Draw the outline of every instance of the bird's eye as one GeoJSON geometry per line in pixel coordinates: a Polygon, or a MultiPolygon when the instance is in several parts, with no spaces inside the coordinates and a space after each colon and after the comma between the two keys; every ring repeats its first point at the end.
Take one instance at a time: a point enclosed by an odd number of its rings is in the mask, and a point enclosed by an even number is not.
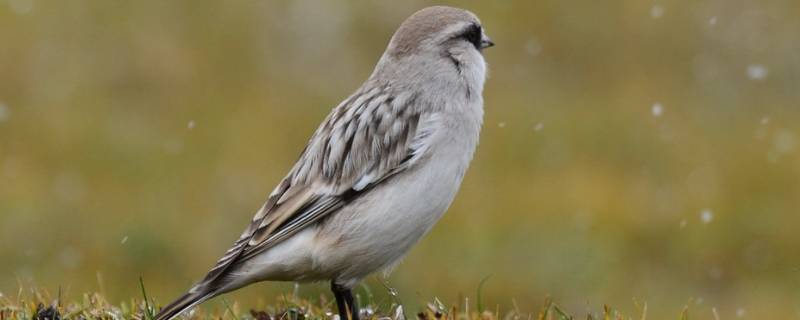
{"type": "Polygon", "coordinates": [[[481,47],[482,31],[482,27],[476,24],[472,24],[459,34],[459,38],[461,38],[468,41],[474,45],[476,49],[480,49],[481,47]]]}

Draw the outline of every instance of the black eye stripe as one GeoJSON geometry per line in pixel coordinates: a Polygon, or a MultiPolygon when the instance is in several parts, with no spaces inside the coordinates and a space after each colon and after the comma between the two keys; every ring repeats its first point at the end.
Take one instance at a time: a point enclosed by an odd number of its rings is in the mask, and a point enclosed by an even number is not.
{"type": "Polygon", "coordinates": [[[472,24],[466,28],[460,33],[458,37],[466,40],[473,44],[477,48],[481,48],[482,31],[482,27],[476,24],[472,24]]]}

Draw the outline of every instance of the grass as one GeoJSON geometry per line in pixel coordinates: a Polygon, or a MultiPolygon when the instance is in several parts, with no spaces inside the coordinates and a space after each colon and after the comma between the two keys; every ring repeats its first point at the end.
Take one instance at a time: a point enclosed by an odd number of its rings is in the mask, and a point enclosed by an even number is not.
{"type": "MultiPolygon", "coordinates": [[[[142,297],[136,297],[120,303],[111,303],[100,293],[86,293],[78,297],[62,297],[60,290],[55,297],[45,290],[20,290],[15,298],[0,295],[0,320],[58,320],[67,319],[152,320],[160,304],[148,299],[144,286],[141,281],[142,285],[142,297]]],[[[599,313],[578,316],[569,314],[548,297],[537,313],[522,313],[515,303],[513,309],[502,311],[498,309],[478,311],[470,308],[468,299],[460,304],[447,306],[437,299],[415,313],[407,313],[400,304],[394,302],[386,306],[370,304],[362,306],[362,318],[374,320],[396,320],[403,319],[434,320],[568,320],[578,319],[599,320],[610,320],[647,319],[647,304],[639,305],[640,314],[633,316],[625,315],[606,305],[599,313]]],[[[324,296],[315,301],[291,294],[278,296],[272,305],[257,310],[223,300],[223,306],[207,308],[212,310],[197,308],[184,315],[184,319],[249,320],[293,320],[336,319],[335,302],[324,296]]],[[[689,320],[689,312],[687,306],[674,317],[680,320],[689,320]]]]}

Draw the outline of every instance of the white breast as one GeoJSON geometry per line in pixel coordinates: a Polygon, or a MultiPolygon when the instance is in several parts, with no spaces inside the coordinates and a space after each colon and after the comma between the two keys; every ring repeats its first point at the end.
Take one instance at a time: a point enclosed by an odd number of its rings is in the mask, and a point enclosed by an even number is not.
{"type": "Polygon", "coordinates": [[[339,284],[347,285],[356,283],[369,274],[389,267],[401,259],[420,238],[426,234],[441,217],[453,200],[476,147],[480,121],[475,121],[473,112],[446,115],[428,150],[430,154],[412,168],[395,176],[366,193],[335,213],[321,224],[305,230],[247,262],[236,272],[243,278],[258,280],[281,280],[306,281],[336,279],[339,284]],[[470,114],[470,120],[464,119],[465,114],[470,114]]]}
{"type": "Polygon", "coordinates": [[[480,123],[472,123],[452,117],[446,119],[443,127],[437,133],[436,142],[429,147],[430,157],[411,170],[398,175],[336,213],[334,217],[325,224],[318,237],[313,254],[314,268],[319,273],[338,279],[341,283],[356,282],[373,272],[390,267],[405,255],[413,245],[432,228],[453,201],[477,144],[477,137],[480,123]]]}

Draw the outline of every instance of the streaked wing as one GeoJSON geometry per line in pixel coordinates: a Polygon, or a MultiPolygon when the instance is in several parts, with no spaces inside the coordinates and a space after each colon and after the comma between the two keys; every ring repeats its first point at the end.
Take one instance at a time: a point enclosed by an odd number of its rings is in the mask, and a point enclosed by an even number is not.
{"type": "Polygon", "coordinates": [[[431,136],[438,125],[436,114],[419,113],[414,94],[393,94],[389,87],[374,87],[370,90],[361,90],[336,107],[314,134],[296,164],[258,212],[247,229],[199,285],[209,284],[226,271],[230,266],[260,253],[339,209],[354,198],[370,191],[374,186],[396,174],[410,168],[424,156],[431,136]]]}

